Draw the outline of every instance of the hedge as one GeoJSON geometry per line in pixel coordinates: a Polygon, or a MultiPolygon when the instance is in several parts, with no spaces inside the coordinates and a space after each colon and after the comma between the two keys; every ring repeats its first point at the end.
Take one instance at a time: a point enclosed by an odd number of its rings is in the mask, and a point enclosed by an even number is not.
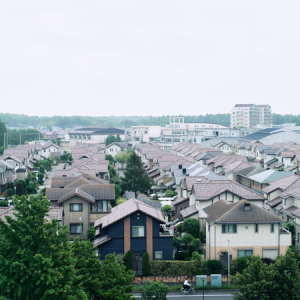
{"type": "Polygon", "coordinates": [[[203,272],[203,263],[199,261],[158,261],[152,260],[154,261],[150,261],[150,276],[193,276],[204,273],[203,272]]]}

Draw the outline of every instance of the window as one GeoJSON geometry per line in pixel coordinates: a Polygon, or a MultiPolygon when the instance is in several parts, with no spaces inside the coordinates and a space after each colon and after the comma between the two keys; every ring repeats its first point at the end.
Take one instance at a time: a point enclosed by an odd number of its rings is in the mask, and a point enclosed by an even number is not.
{"type": "Polygon", "coordinates": [[[258,233],[259,231],[259,225],[257,224],[255,224],[255,233],[258,233]]]}
{"type": "Polygon", "coordinates": [[[273,233],[274,233],[274,224],[271,224],[270,227],[270,232],[273,233]]]}
{"type": "Polygon", "coordinates": [[[222,233],[237,233],[237,228],[236,224],[223,224],[222,227],[222,233]]]}
{"type": "Polygon", "coordinates": [[[253,255],[253,250],[238,250],[238,257],[251,256],[253,255]]]}
{"type": "Polygon", "coordinates": [[[144,237],[144,226],[132,226],[132,237],[144,237]]]}
{"type": "Polygon", "coordinates": [[[155,251],[155,260],[162,260],[163,258],[163,252],[161,251],[155,251]]]}
{"type": "Polygon", "coordinates": [[[83,224],[70,224],[70,233],[73,234],[78,234],[82,233],[83,230],[82,225],[83,224]]]}
{"type": "Polygon", "coordinates": [[[108,210],[108,201],[106,200],[100,200],[102,201],[97,201],[97,208],[98,212],[107,212],[108,210]]]}
{"type": "Polygon", "coordinates": [[[70,210],[71,212],[75,212],[82,211],[83,209],[82,204],[70,204],[70,210]]]}

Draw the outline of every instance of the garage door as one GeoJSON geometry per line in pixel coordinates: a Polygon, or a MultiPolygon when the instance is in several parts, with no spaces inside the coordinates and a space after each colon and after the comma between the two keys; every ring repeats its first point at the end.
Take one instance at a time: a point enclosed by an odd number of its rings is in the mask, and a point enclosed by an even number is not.
{"type": "Polygon", "coordinates": [[[278,250],[272,249],[273,250],[267,249],[269,250],[263,250],[263,258],[269,258],[275,260],[278,255],[278,250]]]}

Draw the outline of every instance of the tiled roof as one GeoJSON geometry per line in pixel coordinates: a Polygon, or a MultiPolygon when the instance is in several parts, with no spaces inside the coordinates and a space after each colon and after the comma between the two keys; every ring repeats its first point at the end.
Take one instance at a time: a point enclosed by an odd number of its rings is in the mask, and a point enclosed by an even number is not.
{"type": "Polygon", "coordinates": [[[186,201],[189,201],[189,198],[187,198],[181,197],[177,199],[172,202],[172,205],[175,206],[186,201]]]}
{"type": "Polygon", "coordinates": [[[243,200],[237,203],[233,203],[227,204],[228,202],[224,200],[221,200],[203,209],[208,216],[206,220],[210,223],[213,222],[222,224],[231,223],[240,223],[244,224],[253,223],[284,223],[285,221],[265,209],[260,207],[245,200],[243,200]],[[245,205],[250,205],[251,210],[245,210],[245,205]]]}
{"type": "Polygon", "coordinates": [[[70,199],[71,198],[76,196],[80,198],[82,198],[87,201],[91,203],[95,203],[95,198],[90,195],[87,193],[86,193],[80,189],[73,189],[73,190],[63,196],[59,198],[57,203],[59,204],[70,199]]]}
{"type": "Polygon", "coordinates": [[[298,180],[300,181],[300,177],[295,175],[291,175],[293,176],[290,176],[274,181],[269,185],[263,189],[261,190],[265,193],[269,193],[279,188],[283,190],[283,191],[285,190],[295,182],[298,180]]]}
{"type": "Polygon", "coordinates": [[[293,172],[280,171],[276,170],[266,170],[266,171],[250,176],[249,179],[260,183],[269,183],[282,178],[294,175],[293,172]]]}
{"type": "Polygon", "coordinates": [[[197,209],[195,204],[193,205],[188,207],[180,211],[180,215],[184,218],[187,218],[198,213],[198,209],[197,209]]]}
{"type": "Polygon", "coordinates": [[[98,226],[102,225],[102,229],[103,228],[107,227],[116,222],[128,216],[135,212],[139,211],[155,219],[156,219],[162,223],[165,223],[165,221],[160,210],[150,206],[136,199],[132,198],[132,199],[128,200],[121,204],[113,208],[112,209],[111,213],[99,219],[95,222],[94,227],[98,227],[98,226]]]}
{"type": "Polygon", "coordinates": [[[195,194],[196,201],[197,200],[207,200],[212,198],[226,191],[228,191],[242,198],[242,199],[253,200],[261,200],[265,199],[264,197],[249,189],[235,182],[229,180],[227,181],[219,181],[215,180],[217,181],[210,181],[206,183],[195,183],[193,187],[195,194]]]}
{"type": "Polygon", "coordinates": [[[273,208],[273,207],[277,206],[277,205],[282,203],[282,198],[280,197],[278,197],[272,200],[267,202],[266,204],[271,207],[273,208]]]}

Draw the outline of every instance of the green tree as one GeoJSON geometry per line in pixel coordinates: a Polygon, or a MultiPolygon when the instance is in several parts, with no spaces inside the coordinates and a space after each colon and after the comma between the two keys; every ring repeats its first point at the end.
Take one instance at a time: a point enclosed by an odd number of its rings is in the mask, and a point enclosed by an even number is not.
{"type": "Polygon", "coordinates": [[[129,250],[129,251],[125,253],[124,258],[124,263],[126,270],[133,270],[133,254],[131,250],[129,250]]]}
{"type": "Polygon", "coordinates": [[[21,196],[25,194],[25,182],[21,180],[20,180],[16,182],[16,195],[21,196]]]}
{"type": "Polygon", "coordinates": [[[112,155],[108,154],[106,154],[105,157],[105,159],[109,161],[110,163],[114,164],[114,159],[112,155]]]}
{"type": "Polygon", "coordinates": [[[131,191],[135,193],[135,194],[138,192],[145,193],[149,190],[151,186],[151,182],[144,169],[141,161],[140,157],[135,154],[135,152],[131,152],[128,158],[128,159],[125,172],[124,173],[124,177],[120,180],[122,180],[122,184],[121,185],[124,190],[131,191]]]}
{"type": "Polygon", "coordinates": [[[91,226],[87,231],[87,236],[89,241],[92,242],[93,242],[95,238],[96,228],[95,230],[94,226],[91,226]]]}
{"type": "Polygon", "coordinates": [[[6,194],[7,197],[10,197],[14,195],[14,190],[12,188],[8,188],[10,189],[7,189],[6,194]]]}
{"type": "Polygon", "coordinates": [[[116,142],[116,137],[112,135],[109,135],[106,139],[106,146],[107,146],[115,142],[116,142]]]}
{"type": "Polygon", "coordinates": [[[4,138],[6,137],[5,134],[7,131],[5,124],[0,120],[0,147],[3,147],[4,150],[4,138]]]}
{"type": "Polygon", "coordinates": [[[28,198],[24,196],[15,200],[15,208],[17,212],[14,219],[10,217],[6,217],[6,223],[0,219],[0,285],[1,295],[11,300],[24,299],[40,300],[47,299],[70,299],[72,298],[88,300],[80,284],[74,285],[76,277],[74,265],[74,259],[70,254],[70,244],[67,237],[67,229],[58,224],[58,220],[46,221],[45,217],[49,211],[49,203],[48,199],[41,197],[32,197],[28,198]]]}
{"type": "Polygon", "coordinates": [[[115,169],[114,165],[110,163],[109,166],[109,172],[110,178],[115,178],[117,175],[116,169],[115,169]]]}
{"type": "Polygon", "coordinates": [[[131,270],[127,270],[125,266],[117,262],[117,258],[115,254],[108,254],[105,259],[102,263],[102,272],[100,273],[99,280],[101,283],[101,299],[108,300],[131,300],[132,285],[134,277],[134,272],[131,270]]]}
{"type": "Polygon", "coordinates": [[[173,197],[177,194],[175,192],[171,190],[167,190],[165,193],[165,197],[173,197]]]}
{"type": "Polygon", "coordinates": [[[168,299],[166,297],[169,291],[169,287],[161,282],[152,282],[148,280],[142,287],[140,290],[141,294],[141,300],[148,300],[152,299],[159,300],[164,300],[168,299]]]}
{"type": "Polygon", "coordinates": [[[171,211],[172,210],[172,206],[167,204],[163,206],[162,205],[162,209],[161,207],[163,214],[165,214],[171,211]]]}
{"type": "Polygon", "coordinates": [[[117,142],[121,142],[122,141],[119,134],[117,134],[115,142],[116,141],[117,142]]]}
{"type": "Polygon", "coordinates": [[[116,156],[115,158],[116,162],[120,163],[123,169],[124,164],[126,164],[128,157],[128,152],[124,151],[119,151],[116,156]]]}
{"type": "Polygon", "coordinates": [[[185,219],[183,223],[183,231],[190,234],[195,238],[197,238],[199,237],[200,223],[198,219],[190,218],[186,219],[185,219]]]}
{"type": "Polygon", "coordinates": [[[149,276],[150,272],[150,260],[148,252],[144,252],[142,256],[142,272],[143,276],[149,276]]]}

